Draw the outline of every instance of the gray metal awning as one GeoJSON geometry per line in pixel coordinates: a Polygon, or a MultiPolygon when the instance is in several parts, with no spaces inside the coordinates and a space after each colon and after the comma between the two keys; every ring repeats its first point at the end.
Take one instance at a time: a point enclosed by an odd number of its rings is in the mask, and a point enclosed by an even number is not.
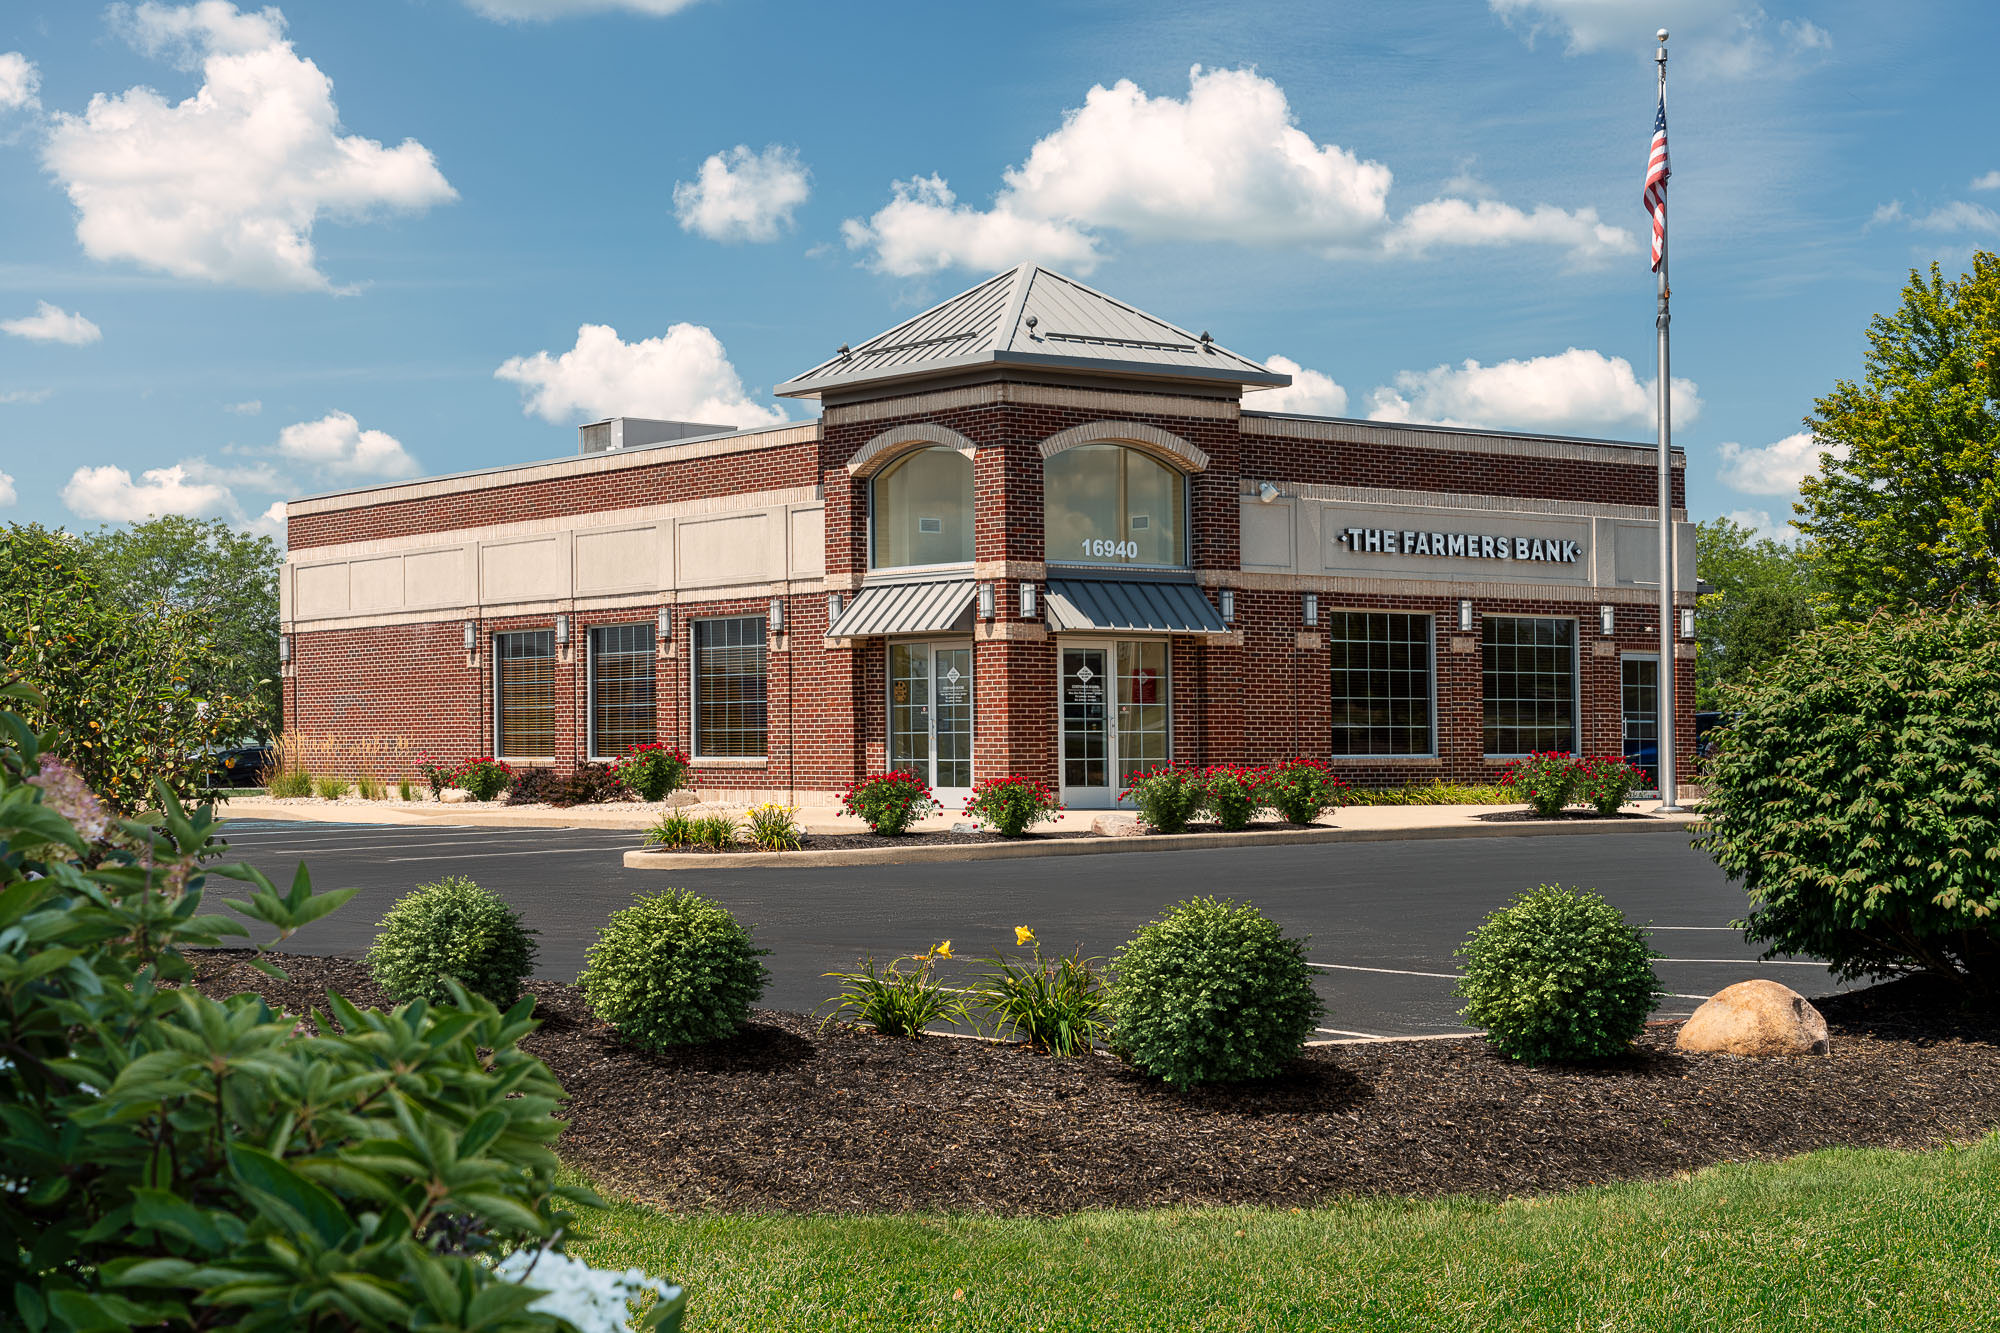
{"type": "Polygon", "coordinates": [[[964,620],[976,596],[976,584],[971,579],[901,583],[864,587],[827,630],[828,638],[856,638],[886,635],[925,633],[965,628],[964,620]]]}
{"type": "Polygon", "coordinates": [[[1051,579],[1046,596],[1048,624],[1058,632],[1100,631],[1223,634],[1230,632],[1220,616],[1194,584],[1177,582],[1126,581],[1085,579],[1051,579]]]}

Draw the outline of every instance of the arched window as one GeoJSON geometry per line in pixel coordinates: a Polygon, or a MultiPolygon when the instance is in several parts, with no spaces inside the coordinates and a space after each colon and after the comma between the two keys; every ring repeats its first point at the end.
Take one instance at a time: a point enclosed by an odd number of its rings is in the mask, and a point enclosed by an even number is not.
{"type": "Polygon", "coordinates": [[[973,471],[971,461],[953,448],[927,447],[908,454],[885,467],[872,481],[872,565],[879,568],[970,562],[973,558],[973,471]]]}
{"type": "Polygon", "coordinates": [[[1171,566],[1185,566],[1185,476],[1144,452],[1116,444],[1090,444],[1069,448],[1044,461],[1045,560],[1052,563],[1171,566]]]}

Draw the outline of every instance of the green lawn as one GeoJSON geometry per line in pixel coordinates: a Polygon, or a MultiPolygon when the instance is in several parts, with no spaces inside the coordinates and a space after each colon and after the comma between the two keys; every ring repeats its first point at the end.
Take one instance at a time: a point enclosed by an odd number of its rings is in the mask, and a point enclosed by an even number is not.
{"type": "Polygon", "coordinates": [[[1664,1184],[1619,1186],[1508,1203],[1474,1200],[1361,1202],[1308,1211],[1208,1210],[1091,1213],[1062,1218],[674,1216],[622,1201],[592,1221],[571,1249],[601,1266],[635,1265],[687,1285],[691,1329],[704,1330],[1343,1330],[1353,1329],[1664,1330],[2000,1330],[2000,1135],[1973,1146],[1919,1154],[1835,1149],[1777,1164],[1730,1165],[1664,1184]]]}

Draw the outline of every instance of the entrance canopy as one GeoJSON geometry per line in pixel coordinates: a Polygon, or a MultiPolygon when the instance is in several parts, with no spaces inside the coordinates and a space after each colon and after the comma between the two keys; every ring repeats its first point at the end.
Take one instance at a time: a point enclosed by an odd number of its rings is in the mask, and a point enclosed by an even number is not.
{"type": "Polygon", "coordinates": [[[863,588],[827,631],[829,638],[858,638],[875,636],[929,633],[967,629],[968,613],[976,596],[976,585],[970,578],[881,585],[863,588]]]}
{"type": "Polygon", "coordinates": [[[1221,617],[1194,585],[1180,582],[1123,581],[1089,579],[1054,579],[1049,582],[1046,600],[1049,625],[1058,632],[1142,632],[1220,635],[1229,632],[1221,617]]]}

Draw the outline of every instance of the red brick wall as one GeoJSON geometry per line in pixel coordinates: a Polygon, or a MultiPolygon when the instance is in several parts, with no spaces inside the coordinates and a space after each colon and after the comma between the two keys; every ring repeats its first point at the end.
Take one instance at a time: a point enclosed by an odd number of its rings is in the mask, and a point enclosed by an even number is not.
{"type": "MultiPolygon", "coordinates": [[[[1653,454],[1635,448],[1631,464],[1539,458],[1345,441],[1309,440],[1247,433],[1242,436],[1241,466],[1248,479],[1464,493],[1643,506],[1653,506],[1657,495],[1657,465],[1653,454]]],[[[1672,470],[1673,506],[1685,506],[1685,468],[1672,470]]]]}

